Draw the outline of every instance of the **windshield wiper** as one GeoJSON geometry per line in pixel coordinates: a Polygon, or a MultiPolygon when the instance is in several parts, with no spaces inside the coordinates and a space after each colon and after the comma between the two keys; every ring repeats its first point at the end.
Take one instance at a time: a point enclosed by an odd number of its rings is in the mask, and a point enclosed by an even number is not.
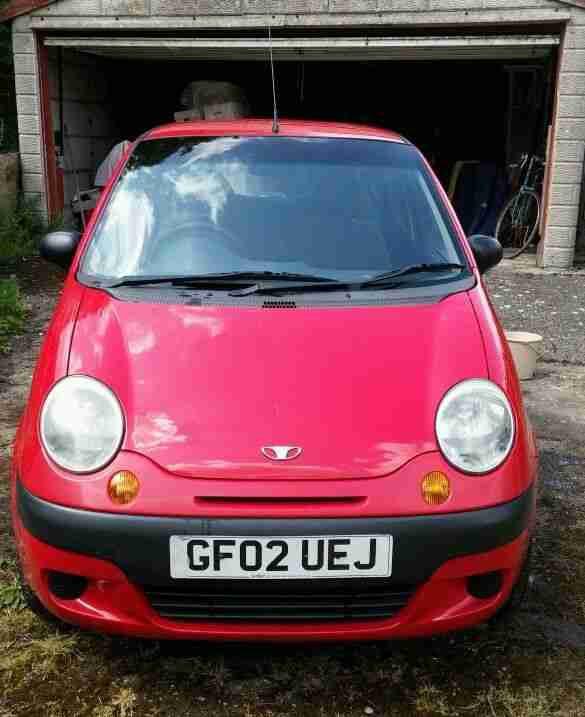
{"type": "Polygon", "coordinates": [[[266,279],[271,280],[298,281],[323,282],[336,282],[334,278],[326,276],[301,273],[287,272],[263,271],[240,271],[238,272],[231,272],[220,274],[212,274],[204,275],[200,278],[239,280],[250,280],[254,281],[266,279]]]}
{"type": "MultiPolygon", "coordinates": [[[[467,269],[464,264],[442,262],[440,263],[422,263],[410,265],[376,275],[367,280],[358,282],[319,278],[313,281],[307,276],[307,281],[299,284],[292,283],[286,284],[276,281],[267,281],[231,291],[229,296],[243,296],[255,294],[282,292],[301,292],[345,289],[356,291],[371,288],[391,286],[395,280],[404,276],[417,273],[432,272],[461,271],[467,269]]],[[[290,275],[291,279],[296,275],[290,275]]]]}
{"type": "Polygon", "coordinates": [[[366,280],[357,282],[343,281],[327,276],[287,272],[261,271],[244,271],[190,275],[175,275],[125,276],[108,283],[95,283],[101,288],[115,288],[129,286],[143,286],[168,284],[174,287],[221,286],[237,286],[229,295],[242,296],[283,291],[314,291],[345,288],[352,290],[358,290],[393,284],[394,280],[410,274],[429,272],[461,271],[466,269],[466,265],[455,263],[420,263],[403,267],[376,275],[366,280]]]}
{"type": "Polygon", "coordinates": [[[298,273],[263,271],[239,271],[237,272],[213,273],[197,275],[161,275],[125,276],[108,283],[100,284],[103,288],[114,288],[126,286],[144,286],[162,284],[170,284],[171,286],[184,287],[213,284],[228,284],[254,282],[259,280],[292,281],[307,281],[318,283],[334,282],[335,280],[325,276],[298,273]]]}
{"type": "Polygon", "coordinates": [[[347,286],[346,282],[342,282],[333,278],[307,275],[285,274],[274,274],[267,277],[268,281],[257,282],[251,285],[236,289],[229,292],[229,296],[239,297],[254,294],[268,294],[278,292],[282,292],[289,293],[294,291],[325,290],[333,288],[338,288],[347,286]]]}
{"type": "Polygon", "coordinates": [[[436,263],[422,263],[410,265],[376,275],[360,283],[358,288],[366,288],[373,287],[387,283],[392,283],[392,280],[408,275],[412,274],[428,272],[441,272],[459,270],[461,271],[467,268],[465,265],[457,263],[440,262],[436,263]]]}

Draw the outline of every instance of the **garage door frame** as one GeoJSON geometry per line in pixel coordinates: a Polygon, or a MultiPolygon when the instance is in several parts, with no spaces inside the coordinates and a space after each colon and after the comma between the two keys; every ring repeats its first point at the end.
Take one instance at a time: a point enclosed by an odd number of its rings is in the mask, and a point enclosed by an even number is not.
{"type": "MultiPolygon", "coordinates": [[[[473,35],[457,36],[443,35],[404,37],[365,37],[276,38],[271,41],[275,59],[282,61],[347,61],[349,52],[354,60],[385,60],[412,61],[421,60],[496,59],[504,61],[510,59],[532,59],[545,56],[551,48],[560,46],[560,36],[551,34],[517,35],[473,35]]],[[[267,61],[270,44],[266,37],[232,38],[220,37],[204,39],[199,38],[83,37],[54,36],[45,38],[44,46],[74,49],[108,57],[117,57],[121,59],[176,60],[203,59],[233,61],[251,60],[267,61]]]]}
{"type": "MultiPolygon", "coordinates": [[[[337,61],[343,59],[399,60],[408,61],[436,59],[484,59],[534,59],[562,46],[562,37],[557,34],[501,34],[489,35],[471,34],[462,36],[444,34],[433,36],[401,37],[322,37],[274,38],[273,45],[276,60],[306,61],[317,60],[337,61]]],[[[206,39],[181,37],[169,38],[136,37],[60,36],[37,32],[37,57],[39,73],[39,94],[48,210],[50,215],[55,215],[64,208],[64,186],[63,173],[58,169],[53,135],[48,82],[48,47],[60,47],[98,54],[117,52],[133,57],[140,52],[142,59],[147,59],[149,53],[159,52],[157,60],[194,59],[185,56],[190,52],[207,59],[253,59],[267,61],[268,39],[255,37],[248,38],[224,37],[206,39]]],[[[558,95],[558,83],[555,91],[558,95]]]]}

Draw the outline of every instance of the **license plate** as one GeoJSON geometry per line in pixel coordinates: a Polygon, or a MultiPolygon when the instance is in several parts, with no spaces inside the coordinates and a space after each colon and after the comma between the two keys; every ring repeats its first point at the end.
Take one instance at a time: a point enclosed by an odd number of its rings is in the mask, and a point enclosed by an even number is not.
{"type": "Polygon", "coordinates": [[[393,543],[392,536],[333,536],[277,537],[187,536],[180,535],[170,537],[170,570],[172,578],[238,578],[273,579],[387,577],[391,575],[393,543]]]}

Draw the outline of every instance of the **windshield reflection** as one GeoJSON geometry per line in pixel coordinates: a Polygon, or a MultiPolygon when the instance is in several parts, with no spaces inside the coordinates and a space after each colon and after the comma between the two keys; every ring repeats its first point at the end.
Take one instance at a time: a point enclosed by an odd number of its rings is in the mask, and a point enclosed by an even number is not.
{"type": "Polygon", "coordinates": [[[342,281],[363,279],[398,266],[419,263],[462,262],[446,210],[417,151],[410,146],[392,142],[365,140],[255,137],[241,138],[222,137],[152,140],[139,143],[120,178],[82,262],[83,274],[110,280],[125,276],[202,274],[241,271],[266,271],[322,274],[342,281]]]}

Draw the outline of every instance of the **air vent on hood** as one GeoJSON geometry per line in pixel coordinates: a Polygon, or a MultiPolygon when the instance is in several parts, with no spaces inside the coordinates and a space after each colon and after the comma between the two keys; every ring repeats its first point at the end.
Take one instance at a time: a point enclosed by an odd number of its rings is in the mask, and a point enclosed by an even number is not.
{"type": "Polygon", "coordinates": [[[263,308],[278,309],[293,309],[297,307],[296,301],[288,300],[265,300],[263,303],[263,308]]]}

